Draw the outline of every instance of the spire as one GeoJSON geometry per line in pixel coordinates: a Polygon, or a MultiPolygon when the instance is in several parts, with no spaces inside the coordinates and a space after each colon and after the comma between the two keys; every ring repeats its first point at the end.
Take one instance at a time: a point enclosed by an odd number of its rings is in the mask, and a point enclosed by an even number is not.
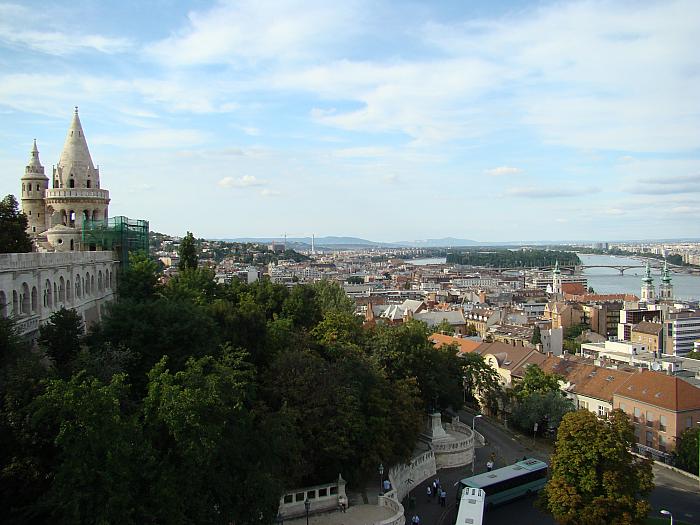
{"type": "Polygon", "coordinates": [[[27,172],[42,173],[44,172],[44,168],[41,164],[39,157],[39,152],[37,146],[36,139],[33,140],[33,146],[31,151],[30,156],[26,169],[27,172]]]}
{"type": "Polygon", "coordinates": [[[89,151],[78,113],[78,106],[75,106],[73,118],[65,140],[63,148],[58,165],[64,170],[70,171],[72,167],[94,170],[94,166],[89,151]]]}
{"type": "Polygon", "coordinates": [[[667,262],[665,259],[664,264],[664,266],[662,276],[662,283],[666,284],[670,284],[671,283],[671,279],[670,272],[668,268],[667,262]]]}
{"type": "Polygon", "coordinates": [[[559,268],[559,264],[558,259],[555,264],[554,273],[557,274],[561,273],[560,269],[559,268]]]}
{"type": "Polygon", "coordinates": [[[648,285],[652,284],[653,280],[652,276],[651,275],[651,270],[648,260],[646,263],[646,267],[645,276],[642,280],[643,283],[648,285]]]}

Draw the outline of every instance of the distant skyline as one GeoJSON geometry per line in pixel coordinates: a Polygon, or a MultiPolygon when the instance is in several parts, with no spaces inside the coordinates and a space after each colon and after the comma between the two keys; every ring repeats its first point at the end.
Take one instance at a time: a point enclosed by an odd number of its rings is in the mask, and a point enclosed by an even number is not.
{"type": "Polygon", "coordinates": [[[447,237],[493,242],[550,240],[699,238],[700,234],[700,57],[697,52],[700,3],[694,0],[658,1],[485,1],[481,2],[299,1],[107,1],[89,0],[5,3],[0,2],[0,196],[19,193],[20,179],[35,137],[48,174],[57,160],[76,104],[94,162],[100,165],[102,185],[111,192],[110,214],[148,219],[153,230],[181,236],[187,230],[206,238],[350,236],[384,242],[447,237]]]}

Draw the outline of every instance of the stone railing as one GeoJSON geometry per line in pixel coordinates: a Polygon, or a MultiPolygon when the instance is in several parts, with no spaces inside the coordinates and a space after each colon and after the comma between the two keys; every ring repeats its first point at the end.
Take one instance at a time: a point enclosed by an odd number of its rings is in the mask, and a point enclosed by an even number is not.
{"type": "Polygon", "coordinates": [[[409,465],[404,464],[393,467],[389,470],[389,479],[396,492],[396,497],[397,501],[401,502],[408,493],[426,479],[437,473],[434,451],[428,451],[413,459],[409,465]]]}
{"type": "Polygon", "coordinates": [[[392,489],[391,491],[379,496],[378,506],[389,508],[393,513],[391,517],[378,522],[375,522],[374,525],[405,525],[405,512],[402,504],[399,502],[396,490],[392,489]]]}
{"type": "Polygon", "coordinates": [[[39,268],[54,267],[92,263],[109,262],[118,260],[112,251],[95,251],[93,252],[66,252],[62,253],[50,252],[43,252],[0,254],[0,271],[17,270],[33,270],[39,268]]]}
{"type": "Polygon", "coordinates": [[[39,327],[40,319],[39,315],[33,315],[29,317],[15,317],[16,324],[16,328],[17,334],[21,336],[37,331],[39,327]]]}
{"type": "Polygon", "coordinates": [[[442,443],[438,442],[430,444],[436,456],[436,468],[448,468],[466,465],[472,463],[474,456],[474,433],[469,426],[461,422],[458,417],[453,417],[451,422],[443,425],[453,435],[460,435],[464,437],[451,442],[442,443]]]}
{"type": "Polygon", "coordinates": [[[348,501],[345,488],[347,482],[339,475],[338,479],[334,482],[320,485],[296,489],[291,491],[287,491],[280,499],[280,503],[278,513],[280,517],[284,519],[302,516],[306,514],[305,502],[307,498],[310,503],[309,513],[314,514],[338,509],[341,502],[347,504],[348,501]]]}
{"type": "Polygon", "coordinates": [[[100,189],[76,188],[68,189],[63,188],[59,189],[47,189],[45,195],[45,199],[58,198],[88,198],[109,199],[109,191],[100,189]]]}

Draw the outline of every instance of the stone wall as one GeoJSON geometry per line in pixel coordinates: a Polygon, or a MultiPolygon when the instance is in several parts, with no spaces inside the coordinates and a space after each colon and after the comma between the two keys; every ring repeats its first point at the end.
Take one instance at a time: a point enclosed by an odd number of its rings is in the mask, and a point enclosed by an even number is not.
{"type": "Polygon", "coordinates": [[[31,253],[0,254],[0,316],[13,317],[16,321],[20,335],[31,338],[35,336],[40,325],[46,322],[53,313],[62,307],[75,309],[88,325],[101,319],[103,306],[114,299],[116,288],[116,274],[119,263],[112,251],[100,252],[31,253]]]}
{"type": "Polygon", "coordinates": [[[474,453],[474,434],[468,426],[460,421],[458,417],[454,417],[451,422],[444,425],[446,429],[453,434],[463,435],[463,438],[452,442],[444,443],[433,443],[432,446],[436,459],[436,465],[437,469],[446,468],[450,468],[467,465],[473,461],[474,453]]]}
{"type": "Polygon", "coordinates": [[[396,492],[397,501],[401,502],[408,493],[426,479],[435,475],[437,473],[434,451],[428,451],[415,458],[408,464],[399,465],[391,468],[388,475],[390,481],[396,492]]]}

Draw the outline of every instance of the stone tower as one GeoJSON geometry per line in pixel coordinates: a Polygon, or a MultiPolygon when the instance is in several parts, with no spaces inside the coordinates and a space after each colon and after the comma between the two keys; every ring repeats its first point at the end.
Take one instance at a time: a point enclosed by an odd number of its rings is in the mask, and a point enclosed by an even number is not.
{"type": "Polygon", "coordinates": [[[655,301],[655,290],[651,273],[649,262],[647,261],[646,265],[646,269],[645,276],[642,280],[641,295],[641,301],[644,302],[651,303],[655,301]]]}
{"type": "Polygon", "coordinates": [[[673,285],[671,281],[670,271],[665,260],[662,276],[660,288],[660,299],[663,301],[669,301],[673,300],[673,285]]]}
{"type": "Polygon", "coordinates": [[[45,170],[40,161],[36,140],[34,140],[28,164],[25,168],[24,174],[21,179],[21,208],[27,217],[28,221],[28,232],[33,239],[46,231],[47,227],[47,219],[46,212],[45,193],[48,188],[48,179],[45,174],[45,170]]]}
{"type": "Polygon", "coordinates": [[[553,271],[552,280],[552,293],[556,294],[561,295],[562,291],[562,287],[561,270],[560,271],[558,260],[557,260],[553,271]]]}
{"type": "Polygon", "coordinates": [[[58,164],[53,168],[52,188],[45,191],[46,212],[50,217],[46,234],[50,248],[59,251],[79,250],[83,223],[88,220],[106,220],[108,216],[109,192],[100,188],[99,170],[93,164],[76,107],[58,164]]]}

